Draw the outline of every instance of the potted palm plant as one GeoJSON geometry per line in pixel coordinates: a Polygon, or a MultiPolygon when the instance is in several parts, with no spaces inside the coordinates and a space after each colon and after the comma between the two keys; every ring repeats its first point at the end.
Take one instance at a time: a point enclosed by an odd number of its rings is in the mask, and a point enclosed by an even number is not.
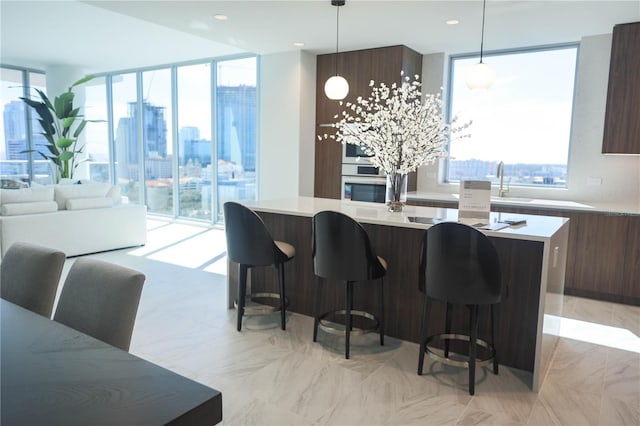
{"type": "Polygon", "coordinates": [[[82,162],[78,160],[78,155],[84,151],[84,145],[78,143],[78,139],[85,127],[86,123],[94,120],[85,120],[79,109],[73,105],[75,95],[72,88],[92,80],[95,76],[87,76],[72,84],[67,91],[55,97],[53,103],[41,89],[35,89],[40,99],[36,100],[23,97],[19,98],[35,110],[38,115],[43,135],[47,142],[45,152],[33,149],[26,152],[37,152],[44,158],[52,162],[54,166],[55,182],[63,178],[73,178],[74,169],[82,162]]]}

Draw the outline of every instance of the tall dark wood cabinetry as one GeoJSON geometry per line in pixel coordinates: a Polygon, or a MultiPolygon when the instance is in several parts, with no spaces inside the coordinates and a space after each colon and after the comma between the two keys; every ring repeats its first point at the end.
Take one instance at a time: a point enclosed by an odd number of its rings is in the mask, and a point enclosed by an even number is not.
{"type": "Polygon", "coordinates": [[[640,154],[640,22],[615,25],[613,31],[609,78],[602,152],[612,154],[640,154]]]}
{"type": "MultiPolygon", "coordinates": [[[[372,79],[377,85],[382,82],[388,85],[401,82],[401,71],[412,78],[416,74],[422,77],[422,55],[406,46],[393,46],[387,47],[339,53],[336,58],[336,54],[318,55],[317,59],[316,108],[316,135],[334,132],[334,128],[321,126],[337,122],[336,115],[340,115],[344,107],[339,105],[339,101],[329,100],[324,93],[324,82],[336,72],[336,59],[338,72],[342,76],[346,78],[350,86],[349,96],[342,102],[353,102],[358,96],[367,97],[372,93],[369,84],[372,79]]],[[[340,199],[342,145],[331,139],[323,140],[316,140],[315,153],[315,168],[314,195],[318,197],[340,199]]],[[[416,176],[414,172],[409,178],[408,190],[416,190],[416,176]]]]}

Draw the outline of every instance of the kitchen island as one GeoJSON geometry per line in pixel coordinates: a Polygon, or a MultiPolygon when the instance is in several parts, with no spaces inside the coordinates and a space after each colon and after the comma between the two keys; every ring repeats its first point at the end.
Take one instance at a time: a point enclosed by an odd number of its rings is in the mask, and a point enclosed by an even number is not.
{"type": "MultiPolygon", "coordinates": [[[[507,196],[491,198],[491,210],[504,214],[517,215],[524,214],[562,217],[569,218],[571,223],[567,253],[567,260],[564,293],[569,295],[632,305],[640,306],[640,201],[632,199],[615,202],[600,202],[522,198],[507,196]]],[[[455,193],[440,193],[414,192],[408,194],[408,203],[414,205],[441,208],[457,208],[459,196],[455,193]]]]}
{"type": "MultiPolygon", "coordinates": [[[[431,218],[433,222],[457,221],[457,210],[412,206],[406,206],[402,213],[390,213],[383,204],[304,197],[295,198],[252,202],[246,204],[261,216],[275,239],[285,241],[296,246],[296,257],[285,266],[286,288],[290,311],[312,316],[315,280],[311,252],[311,219],[315,213],[325,210],[340,211],[358,220],[368,232],[375,252],[389,262],[385,280],[385,331],[387,335],[418,343],[424,296],[418,289],[419,255],[424,231],[431,225],[411,222],[408,217],[431,218]]],[[[531,388],[537,391],[545,374],[558,339],[564,281],[569,222],[566,218],[529,215],[516,215],[527,223],[494,231],[484,231],[496,247],[501,261],[502,275],[509,288],[508,298],[499,305],[499,320],[496,345],[501,364],[531,372],[531,388]]],[[[270,268],[255,268],[251,274],[251,285],[254,292],[277,292],[276,276],[270,268]]],[[[322,312],[343,304],[343,285],[323,286],[322,312]]],[[[370,286],[356,284],[355,307],[375,311],[377,291],[367,291],[370,286]]],[[[435,334],[444,328],[444,304],[435,302],[428,326],[428,334],[435,334]]],[[[237,289],[237,267],[230,263],[229,273],[228,306],[233,307],[237,289]]],[[[466,310],[454,311],[454,328],[467,326],[466,310]]],[[[487,336],[489,326],[488,313],[481,312],[480,336],[487,336]]],[[[491,222],[505,219],[504,215],[491,213],[491,222]]]]}

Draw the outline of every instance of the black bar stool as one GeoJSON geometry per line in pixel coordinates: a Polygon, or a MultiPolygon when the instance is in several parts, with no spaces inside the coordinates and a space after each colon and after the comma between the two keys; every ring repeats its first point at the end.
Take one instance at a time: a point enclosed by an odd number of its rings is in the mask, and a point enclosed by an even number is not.
{"type": "Polygon", "coordinates": [[[237,305],[237,330],[241,332],[242,316],[250,313],[254,315],[265,314],[280,310],[281,316],[281,329],[286,330],[286,307],[288,303],[285,293],[285,286],[284,263],[292,259],[295,255],[295,247],[285,242],[277,241],[272,238],[263,221],[255,212],[241,204],[229,201],[224,204],[225,231],[227,244],[227,253],[229,260],[239,264],[238,294],[237,305]],[[246,306],[246,285],[248,268],[258,266],[273,266],[277,269],[279,285],[279,294],[267,293],[260,293],[252,294],[251,298],[274,298],[279,300],[279,309],[267,307],[249,310],[246,306]]]}
{"type": "Polygon", "coordinates": [[[421,330],[418,375],[422,374],[425,352],[429,357],[446,364],[469,368],[469,392],[472,396],[475,391],[475,365],[483,365],[493,362],[493,373],[498,375],[498,360],[495,348],[495,335],[494,328],[495,316],[494,305],[501,302],[506,296],[506,285],[502,285],[500,264],[496,250],[489,238],[475,228],[464,224],[452,222],[444,222],[431,227],[425,232],[421,255],[419,288],[425,295],[421,330]],[[445,334],[426,337],[426,327],[430,306],[430,298],[446,302],[445,334]],[[454,304],[466,305],[470,315],[470,326],[469,335],[451,334],[451,312],[454,304]],[[491,317],[491,345],[478,337],[478,311],[480,305],[490,305],[491,317]],[[460,340],[468,342],[468,357],[461,361],[449,357],[451,340],[460,340]],[[429,345],[436,338],[444,342],[444,356],[437,354],[429,345]],[[477,345],[484,347],[489,355],[480,359],[477,355],[477,345]]]}
{"type": "Polygon", "coordinates": [[[316,342],[318,327],[332,334],[345,334],[345,358],[349,359],[350,334],[362,334],[378,329],[380,334],[380,344],[384,346],[384,309],[383,278],[386,273],[386,261],[374,254],[369,238],[365,230],[357,221],[342,213],[331,211],[324,211],[316,214],[313,218],[313,244],[312,251],[316,281],[314,313],[314,330],[313,341],[316,342]],[[353,309],[353,299],[354,283],[363,281],[379,280],[380,284],[379,289],[380,306],[379,317],[367,312],[353,309]],[[323,314],[319,314],[320,300],[320,285],[322,279],[345,281],[345,309],[327,312],[323,314]],[[352,322],[352,316],[364,317],[374,323],[373,327],[358,329],[354,328],[352,322]],[[331,315],[345,315],[345,325],[344,330],[331,326],[326,318],[331,315]]]}

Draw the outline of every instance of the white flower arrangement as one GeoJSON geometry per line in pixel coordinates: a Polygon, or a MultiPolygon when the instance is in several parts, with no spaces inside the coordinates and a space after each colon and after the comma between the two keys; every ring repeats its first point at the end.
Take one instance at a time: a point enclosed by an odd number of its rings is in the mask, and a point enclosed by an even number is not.
{"type": "Polygon", "coordinates": [[[339,142],[359,145],[370,158],[371,163],[389,175],[399,174],[403,175],[417,170],[420,166],[433,163],[439,158],[446,157],[446,146],[449,136],[454,133],[458,133],[467,128],[471,122],[455,127],[456,117],[448,125],[443,116],[441,94],[425,94],[423,102],[419,78],[416,74],[413,82],[405,75],[399,88],[395,82],[389,87],[383,83],[376,87],[374,81],[370,82],[371,94],[368,98],[358,97],[355,102],[348,102],[340,120],[333,125],[337,130],[335,135],[318,136],[320,140],[330,138],[339,142]]]}

